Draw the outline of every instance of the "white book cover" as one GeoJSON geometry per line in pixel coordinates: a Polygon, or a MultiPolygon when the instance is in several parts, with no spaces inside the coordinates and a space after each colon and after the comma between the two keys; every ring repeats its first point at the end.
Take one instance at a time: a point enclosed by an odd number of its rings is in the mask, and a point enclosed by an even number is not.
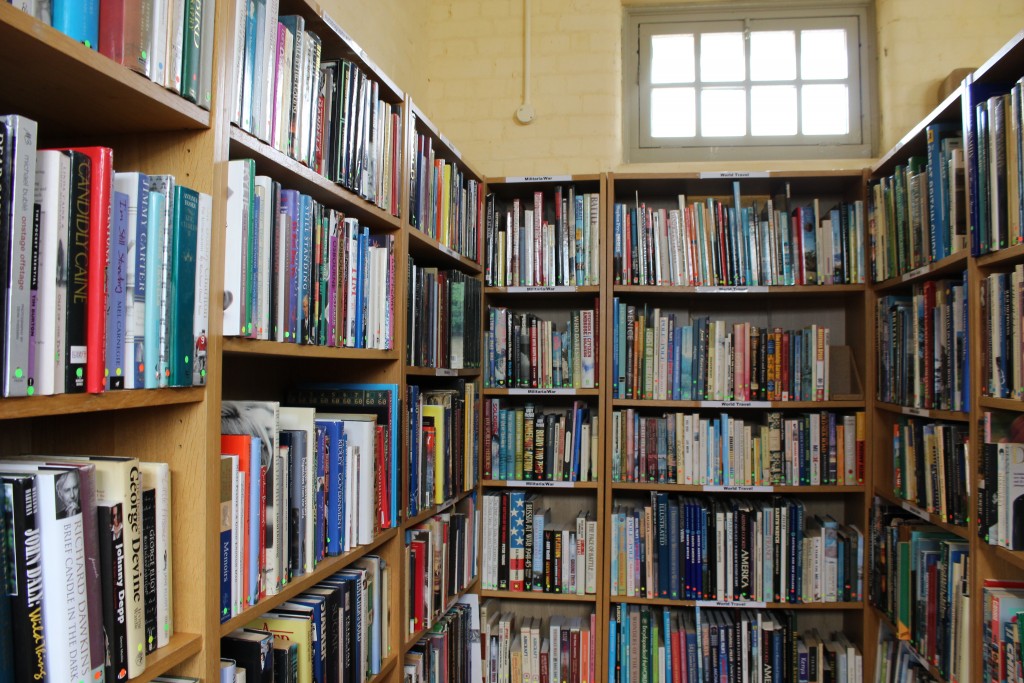
{"type": "Polygon", "coordinates": [[[226,225],[225,244],[231,247],[224,250],[223,312],[222,331],[224,336],[240,336],[243,332],[242,328],[243,266],[245,255],[242,246],[245,242],[248,219],[250,178],[254,165],[252,160],[246,159],[228,161],[228,187],[226,211],[226,225]]]}
{"type": "Polygon", "coordinates": [[[207,367],[209,332],[210,287],[213,204],[211,195],[199,192],[199,203],[196,260],[195,293],[193,328],[194,334],[193,385],[200,386],[207,384],[207,367]]]}
{"type": "Polygon", "coordinates": [[[257,327],[255,333],[256,339],[265,340],[270,339],[270,292],[272,271],[271,262],[271,246],[273,239],[275,217],[273,213],[273,181],[269,176],[256,175],[254,181],[255,195],[259,203],[259,210],[255,217],[257,222],[255,227],[257,235],[259,267],[253,278],[257,291],[257,309],[253,318],[257,327]]]}
{"type": "Polygon", "coordinates": [[[239,468],[239,456],[229,456],[232,461],[233,494],[232,507],[233,518],[232,535],[232,616],[237,615],[241,613],[244,607],[244,537],[247,532],[244,518],[247,501],[248,484],[244,473],[239,468]]]}
{"type": "Polygon", "coordinates": [[[63,355],[64,325],[63,315],[59,319],[58,292],[63,281],[62,301],[66,294],[67,270],[58,260],[58,244],[61,234],[69,235],[70,221],[71,156],[67,151],[42,150],[37,152],[35,201],[40,207],[40,222],[38,242],[38,289],[36,309],[36,340],[34,378],[34,395],[50,395],[56,393],[57,373],[59,369],[63,389],[63,367],[57,368],[57,355],[63,355]]]}
{"type": "Polygon", "coordinates": [[[168,15],[165,23],[166,39],[166,56],[163,86],[168,89],[181,94],[183,44],[185,17],[185,0],[168,0],[168,15]]]}
{"type": "Polygon", "coordinates": [[[167,38],[168,2],[164,0],[159,0],[152,3],[150,16],[151,20],[149,35],[148,53],[151,57],[148,61],[149,77],[153,82],[163,86],[165,81],[167,65],[167,38]]]}
{"type": "Polygon", "coordinates": [[[156,508],[156,556],[157,568],[156,573],[157,589],[157,648],[162,647],[168,644],[173,633],[172,564],[173,551],[171,545],[171,477],[169,464],[161,462],[140,462],[143,489],[153,488],[155,492],[156,508]]]}
{"type": "Polygon", "coordinates": [[[0,181],[0,192],[10,193],[9,197],[0,197],[0,204],[8,213],[0,219],[9,231],[9,252],[0,256],[8,260],[8,281],[0,284],[5,290],[4,328],[3,361],[3,396],[27,396],[34,389],[30,366],[31,316],[32,295],[30,291],[31,267],[33,244],[33,204],[35,196],[37,125],[35,121],[16,115],[0,116],[0,158],[13,160],[13,169],[8,169],[10,175],[0,181]]]}
{"type": "Polygon", "coordinates": [[[144,365],[145,325],[145,302],[148,243],[149,178],[145,174],[134,172],[115,172],[112,189],[128,196],[126,267],[126,301],[125,346],[124,357],[128,366],[124,378],[124,389],[144,388],[144,377],[137,370],[144,365]]]}
{"type": "Polygon", "coordinates": [[[349,469],[350,476],[354,471],[355,475],[348,477],[358,494],[349,499],[357,502],[348,507],[355,510],[355,534],[356,544],[360,545],[372,542],[374,534],[374,521],[377,514],[376,506],[375,469],[375,441],[376,415],[370,414],[327,413],[321,416],[325,419],[335,419],[343,421],[343,426],[355,469],[349,469]]]}
{"type": "Polygon", "coordinates": [[[78,471],[71,469],[40,469],[35,476],[39,502],[40,537],[42,546],[43,626],[48,644],[46,651],[46,667],[48,680],[59,681],[92,680],[88,627],[83,522],[78,471]]]}
{"type": "Polygon", "coordinates": [[[581,387],[586,388],[592,388],[596,387],[595,378],[595,361],[597,350],[598,334],[594,326],[594,311],[590,309],[580,311],[582,380],[581,387]]]}

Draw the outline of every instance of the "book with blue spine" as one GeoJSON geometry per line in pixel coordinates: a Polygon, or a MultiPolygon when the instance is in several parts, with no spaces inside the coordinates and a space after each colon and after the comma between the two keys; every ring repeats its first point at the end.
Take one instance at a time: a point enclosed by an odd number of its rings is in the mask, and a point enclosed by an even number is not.
{"type": "Polygon", "coordinates": [[[93,50],[97,50],[99,41],[99,0],[53,0],[52,5],[51,23],[54,28],[93,50]]]}
{"type": "Polygon", "coordinates": [[[300,193],[298,208],[298,250],[297,254],[298,302],[296,322],[297,326],[297,334],[296,343],[303,344],[311,343],[310,327],[314,318],[311,307],[312,287],[311,281],[312,275],[313,251],[313,201],[311,197],[300,193]]]}
{"type": "Polygon", "coordinates": [[[232,615],[231,595],[232,591],[231,583],[232,551],[232,509],[233,485],[232,460],[230,456],[222,455],[220,459],[220,581],[220,624],[228,621],[232,615]]]}
{"type": "Polygon", "coordinates": [[[144,346],[143,364],[144,376],[144,388],[157,388],[159,384],[159,369],[160,303],[161,276],[165,255],[160,216],[164,215],[165,197],[161,192],[150,191],[148,204],[149,222],[147,226],[147,265],[145,275],[145,302],[144,321],[145,339],[149,341],[144,346]]]}
{"type": "Polygon", "coordinates": [[[278,321],[278,340],[295,343],[298,338],[299,275],[298,271],[299,257],[299,223],[300,201],[298,191],[282,188],[280,209],[283,216],[284,228],[287,234],[284,242],[287,246],[287,253],[281,255],[280,267],[284,272],[285,291],[281,294],[284,299],[284,321],[278,321]]]}
{"type": "Polygon", "coordinates": [[[341,510],[344,486],[342,463],[345,445],[342,443],[344,435],[339,421],[330,419],[323,419],[317,418],[316,423],[317,429],[323,431],[323,441],[326,451],[326,461],[328,465],[329,475],[327,479],[326,529],[327,553],[331,555],[341,555],[341,510]]]}
{"type": "Polygon", "coordinates": [[[327,513],[327,485],[326,476],[328,468],[328,459],[330,455],[330,444],[327,439],[326,426],[314,419],[314,426],[316,469],[314,479],[314,555],[318,561],[322,560],[326,555],[325,525],[327,513]]]}
{"type": "Polygon", "coordinates": [[[109,256],[107,260],[106,325],[105,373],[106,389],[112,390],[125,388],[125,377],[128,369],[125,364],[125,359],[127,320],[127,256],[129,233],[129,197],[125,193],[114,191],[112,197],[111,230],[109,241],[109,256]]]}
{"type": "Polygon", "coordinates": [[[127,291],[125,349],[125,362],[129,365],[125,374],[124,388],[143,388],[145,384],[145,311],[148,250],[149,206],[149,179],[146,174],[134,172],[115,172],[113,186],[116,192],[125,192],[128,197],[127,278],[126,285],[127,291]]]}

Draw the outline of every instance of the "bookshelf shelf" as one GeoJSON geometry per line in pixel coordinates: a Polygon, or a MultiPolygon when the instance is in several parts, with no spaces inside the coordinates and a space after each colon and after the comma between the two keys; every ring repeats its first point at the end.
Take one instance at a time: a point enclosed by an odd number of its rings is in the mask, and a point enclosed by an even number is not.
{"type": "Polygon", "coordinates": [[[979,256],[976,261],[978,266],[985,269],[994,268],[1001,268],[1015,265],[1024,261],[1024,244],[1016,244],[1000,250],[979,256]]]}
{"type": "Polygon", "coordinates": [[[128,679],[128,683],[145,683],[165,674],[189,658],[201,652],[203,639],[200,635],[187,633],[174,633],[167,645],[154,651],[146,656],[146,666],[143,674],[134,678],[128,679]]]}
{"type": "Polygon", "coordinates": [[[452,249],[443,245],[428,235],[416,229],[411,228],[407,231],[408,237],[408,244],[410,255],[418,259],[423,259],[439,266],[457,268],[473,275],[478,275],[482,273],[482,268],[479,263],[458,253],[452,249]]]}
{"type": "Polygon", "coordinates": [[[933,123],[951,121],[959,121],[961,92],[959,88],[951,93],[915,126],[870,169],[873,176],[891,174],[897,164],[904,162],[907,157],[915,155],[925,155],[927,151],[925,133],[927,126],[933,123]]]}
{"type": "Polygon", "coordinates": [[[62,137],[87,135],[94,138],[99,135],[162,131],[207,129],[210,124],[210,113],[85,46],[5,2],[0,8],[0,60],[5,64],[3,91],[0,95],[0,110],[21,113],[37,121],[43,140],[58,135],[62,137]]]}
{"type": "Polygon", "coordinates": [[[981,408],[1019,412],[1024,412],[1024,401],[1018,399],[998,398],[983,396],[979,398],[979,404],[981,408]]]}
{"type": "Polygon", "coordinates": [[[898,414],[950,421],[968,422],[970,418],[969,414],[961,411],[953,411],[919,408],[904,406],[876,401],[875,405],[879,410],[891,413],[898,414]]]}
{"type": "Polygon", "coordinates": [[[389,680],[390,676],[397,663],[399,658],[398,653],[393,650],[391,654],[386,657],[382,662],[380,672],[369,679],[368,683],[381,683],[384,681],[389,680]]]}
{"type": "Polygon", "coordinates": [[[835,602],[801,603],[746,601],[685,600],[662,598],[648,598],[611,595],[609,599],[613,603],[631,604],[652,606],[675,607],[690,607],[736,609],[777,609],[809,611],[849,611],[862,610],[865,605],[861,602],[835,602]]]}
{"type": "Polygon", "coordinates": [[[486,479],[481,482],[482,488],[517,488],[551,490],[598,490],[603,485],[599,482],[585,481],[545,481],[523,480],[504,480],[486,479]]]}
{"type": "Polygon", "coordinates": [[[1024,570],[1024,551],[1018,551],[1010,550],[1001,546],[988,545],[997,558],[1018,569],[1024,570]]]}
{"type": "Polygon", "coordinates": [[[456,377],[469,378],[479,376],[482,371],[478,368],[465,368],[461,369],[439,368],[415,366],[405,366],[405,375],[419,377],[456,377]]]}
{"type": "Polygon", "coordinates": [[[299,359],[306,358],[321,358],[325,359],[375,361],[395,361],[398,357],[398,352],[393,349],[388,350],[294,344],[227,336],[223,341],[223,349],[225,354],[286,357],[299,359]]]}
{"type": "Polygon", "coordinates": [[[256,605],[250,606],[229,620],[220,624],[220,636],[226,635],[235,629],[244,626],[252,620],[314,586],[328,576],[345,568],[358,559],[379,549],[398,535],[398,528],[392,528],[378,535],[371,543],[361,546],[341,555],[329,557],[319,563],[313,571],[295,578],[278,593],[263,600],[256,605]]]}
{"type": "Polygon", "coordinates": [[[745,409],[768,410],[829,410],[864,409],[866,403],[862,400],[840,401],[685,401],[663,400],[633,399],[612,399],[612,408],[670,408],[732,410],[745,409]]]}
{"type": "MultiPolygon", "coordinates": [[[[404,639],[401,648],[401,652],[404,656],[418,641],[430,632],[436,622],[431,622],[413,634],[407,634],[403,636],[404,639]]],[[[442,616],[455,606],[464,594],[475,592],[480,593],[476,589],[479,581],[479,577],[473,577],[473,579],[461,590],[454,595],[440,613],[442,616]]]]}
{"type": "MultiPolygon", "coordinates": [[[[941,672],[920,653],[915,645],[911,640],[905,639],[899,639],[903,642],[906,643],[912,653],[920,664],[928,670],[929,674],[938,681],[943,682],[948,680],[941,672]]],[[[898,630],[893,622],[886,613],[881,610],[876,606],[872,605],[871,608],[881,622],[888,628],[895,638],[898,630]]]]}
{"type": "Polygon", "coordinates": [[[695,485],[649,482],[613,482],[610,487],[615,491],[657,491],[687,493],[697,492],[718,493],[771,493],[794,494],[862,494],[868,489],[863,485],[847,485],[787,486],[777,485],[773,486],[727,485],[695,485]]]}
{"type": "Polygon", "coordinates": [[[406,520],[403,524],[406,527],[412,527],[418,525],[436,515],[442,513],[451,508],[459,502],[475,492],[475,488],[460,493],[444,502],[433,506],[425,510],[421,511],[414,516],[406,520]]]}
{"type": "Polygon", "coordinates": [[[892,504],[902,508],[913,514],[919,518],[937,526],[948,532],[966,540],[970,540],[970,532],[968,526],[960,526],[946,522],[938,515],[929,512],[913,502],[901,498],[876,486],[873,494],[892,504]]]}
{"type": "Polygon", "coordinates": [[[602,395],[602,390],[597,388],[507,388],[485,387],[482,394],[487,397],[515,396],[536,397],[550,396],[569,397],[594,397],[602,395]]]}
{"type": "Polygon", "coordinates": [[[594,285],[581,286],[571,285],[563,286],[512,286],[504,287],[488,286],[484,288],[484,293],[489,296],[501,297],[506,296],[526,297],[527,299],[532,296],[542,296],[546,299],[553,295],[570,299],[578,297],[592,297],[600,294],[600,286],[594,285]]]}
{"type": "Polygon", "coordinates": [[[202,387],[190,387],[170,388],[117,391],[110,391],[99,394],[67,394],[21,398],[11,398],[3,399],[3,419],[29,418],[84,413],[196,403],[203,401],[206,396],[206,390],[202,387]]]}
{"type": "Polygon", "coordinates": [[[282,183],[284,187],[299,190],[325,205],[340,209],[347,215],[355,217],[376,229],[397,230],[401,227],[400,218],[394,216],[273,147],[233,125],[230,130],[230,158],[255,158],[257,174],[272,176],[282,183]]]}
{"type": "Polygon", "coordinates": [[[584,595],[549,593],[529,591],[485,590],[481,589],[480,594],[481,598],[513,599],[514,600],[529,600],[553,602],[595,603],[599,597],[595,595],[584,595]]]}
{"type": "Polygon", "coordinates": [[[876,284],[874,288],[877,293],[882,294],[889,293],[895,290],[905,289],[912,285],[945,275],[961,272],[967,267],[968,254],[967,250],[960,250],[940,260],[909,271],[876,284]]]}
{"type": "Polygon", "coordinates": [[[641,295],[658,298],[708,294],[734,296],[772,296],[794,296],[805,297],[809,295],[859,295],[865,292],[866,284],[842,284],[838,285],[749,286],[742,285],[734,286],[682,286],[614,285],[612,292],[615,296],[634,295],[641,295]]]}

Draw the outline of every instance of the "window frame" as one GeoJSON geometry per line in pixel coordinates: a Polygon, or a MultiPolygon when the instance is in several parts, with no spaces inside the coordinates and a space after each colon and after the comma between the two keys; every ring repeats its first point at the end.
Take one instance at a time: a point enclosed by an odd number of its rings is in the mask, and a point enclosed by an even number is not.
{"type": "MultiPolygon", "coordinates": [[[[687,5],[669,8],[629,7],[624,10],[623,33],[623,118],[624,162],[629,163],[652,162],[872,158],[875,146],[876,119],[874,28],[870,0],[823,0],[808,2],[799,1],[783,3],[743,3],[687,5]],[[851,86],[859,75],[859,88],[851,87],[849,102],[850,132],[847,136],[752,136],[750,130],[750,86],[778,83],[774,81],[751,81],[749,69],[744,80],[736,83],[745,87],[747,101],[747,134],[740,137],[653,138],[649,134],[651,92],[656,88],[650,82],[650,60],[641,65],[641,39],[682,28],[695,33],[708,33],[719,26],[740,24],[750,30],[818,28],[838,18],[857,28],[858,36],[851,36],[846,50],[855,58],[850,61],[851,86]],[[705,25],[694,31],[694,21],[705,25]]],[[[698,63],[695,86],[699,88],[699,67],[698,63]]],[[[745,50],[749,55],[749,43],[745,43],[745,50]]],[[[787,83],[802,84],[799,79],[787,83]]]]}

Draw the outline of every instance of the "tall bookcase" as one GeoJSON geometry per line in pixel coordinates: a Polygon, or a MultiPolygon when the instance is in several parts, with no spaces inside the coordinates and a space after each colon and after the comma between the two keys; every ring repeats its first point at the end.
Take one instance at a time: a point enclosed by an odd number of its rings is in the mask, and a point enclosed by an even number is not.
{"type": "MultiPolygon", "coordinates": [[[[989,637],[983,615],[983,586],[986,579],[1024,580],[1022,553],[996,544],[996,539],[988,539],[979,516],[987,498],[997,494],[996,470],[985,471],[986,415],[996,422],[1014,420],[1024,409],[1013,377],[1007,377],[1008,394],[1002,396],[989,385],[1000,381],[994,358],[1002,342],[1011,343],[1012,326],[992,325],[991,276],[1012,273],[1024,254],[1020,244],[1019,183],[1016,152],[1004,168],[1010,192],[990,188],[984,179],[990,168],[985,131],[979,134],[978,106],[989,116],[989,98],[1008,94],[1024,73],[1024,34],[1019,34],[965,80],[870,170],[869,194],[902,172],[909,178],[936,155],[949,164],[949,153],[939,140],[946,135],[962,137],[964,177],[946,179],[955,207],[952,219],[936,228],[934,214],[924,216],[924,223],[907,220],[907,237],[915,227],[931,251],[878,279],[870,289],[870,308],[877,308],[880,301],[899,301],[898,297],[926,296],[926,286],[941,290],[943,282],[952,282],[964,288],[964,297],[956,300],[966,327],[966,349],[953,341],[953,352],[964,354],[948,361],[961,367],[948,379],[936,377],[935,388],[955,380],[956,404],[931,403],[923,388],[916,398],[912,392],[901,401],[876,398],[873,411],[875,464],[872,493],[887,504],[906,511],[949,535],[955,543],[967,547],[970,560],[962,591],[969,596],[969,609],[958,618],[966,634],[957,656],[969,667],[970,680],[983,680],[983,638],[989,637]],[[922,490],[914,497],[895,477],[908,466],[894,447],[894,423],[915,420],[953,427],[967,435],[967,445],[959,456],[963,472],[926,474],[925,482],[967,501],[966,516],[928,503],[922,490]],[[990,208],[995,203],[1006,217],[1000,244],[990,208]],[[952,253],[935,250],[945,225],[950,224],[952,253]],[[979,180],[978,158],[982,159],[979,180]]],[[[949,681],[956,674],[934,657],[934,648],[921,643],[914,628],[902,637],[921,667],[938,681],[949,681]]],[[[896,633],[900,628],[885,611],[871,606],[867,640],[875,641],[879,630],[896,633]]],[[[1020,110],[1006,108],[1005,152],[1010,155],[1011,135],[1019,135],[1020,123],[1008,120],[1020,110]]],[[[875,260],[894,259],[894,245],[875,238],[875,260]]],[[[879,384],[884,379],[883,343],[876,344],[879,384]]],[[[1019,362],[1019,350],[1009,349],[1008,372],[1019,362]]],[[[1010,309],[999,304],[996,317],[1010,319],[1010,309]]],[[[881,334],[884,317],[872,324],[876,335],[881,334]]],[[[877,215],[882,207],[875,207],[876,221],[888,220],[877,215]]],[[[997,500],[996,507],[1008,506],[1005,500],[997,500]]]]}

